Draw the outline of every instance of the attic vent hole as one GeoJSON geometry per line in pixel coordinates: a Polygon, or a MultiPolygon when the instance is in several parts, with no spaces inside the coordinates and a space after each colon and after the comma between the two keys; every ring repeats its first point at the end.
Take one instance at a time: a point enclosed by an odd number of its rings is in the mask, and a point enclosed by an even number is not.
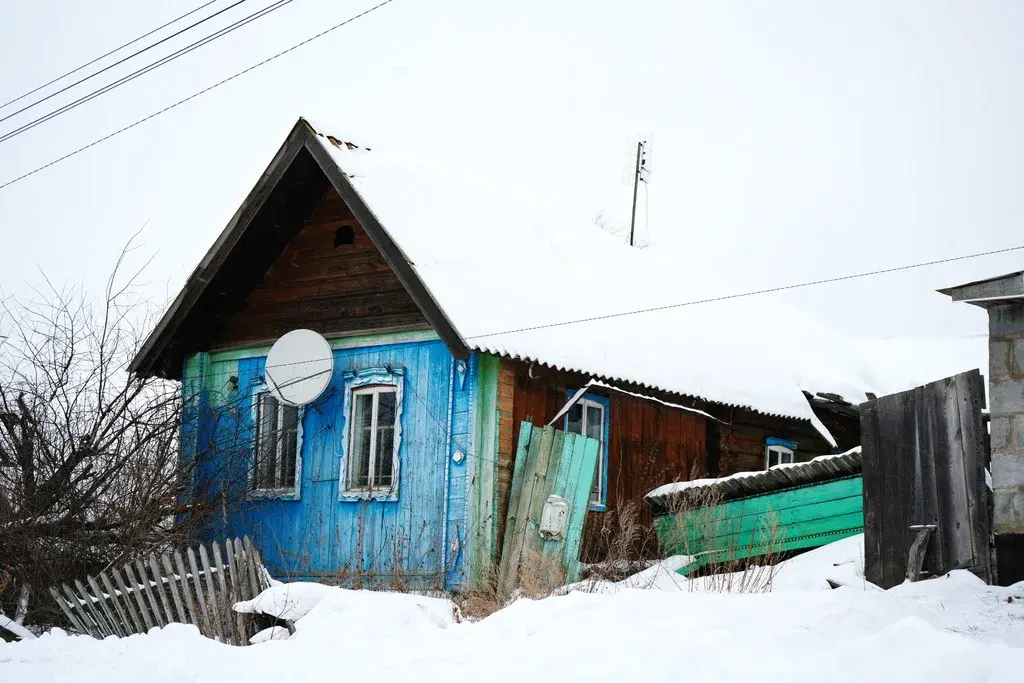
{"type": "Polygon", "coordinates": [[[355,236],[354,229],[348,225],[343,225],[338,228],[335,234],[333,244],[335,248],[344,245],[353,245],[355,236]]]}

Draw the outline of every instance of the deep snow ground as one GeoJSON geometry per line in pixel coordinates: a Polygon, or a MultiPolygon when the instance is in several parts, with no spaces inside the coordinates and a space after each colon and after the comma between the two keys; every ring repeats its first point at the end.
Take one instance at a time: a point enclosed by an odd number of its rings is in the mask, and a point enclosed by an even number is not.
{"type": "Polygon", "coordinates": [[[281,587],[292,596],[285,604],[304,613],[292,638],[239,649],[204,639],[191,627],[176,626],[125,639],[96,640],[52,632],[35,641],[0,646],[0,682],[47,681],[151,683],[230,680],[305,681],[355,679],[382,681],[674,681],[730,681],[745,678],[760,683],[874,681],[1024,682],[1024,583],[1010,588],[991,588],[964,572],[883,592],[862,580],[857,537],[786,562],[773,582],[773,592],[758,594],[704,593],[705,586],[653,571],[626,584],[604,584],[538,601],[522,600],[477,623],[456,623],[448,601],[407,595],[281,587]],[[832,591],[826,578],[844,585],[832,591]]]}

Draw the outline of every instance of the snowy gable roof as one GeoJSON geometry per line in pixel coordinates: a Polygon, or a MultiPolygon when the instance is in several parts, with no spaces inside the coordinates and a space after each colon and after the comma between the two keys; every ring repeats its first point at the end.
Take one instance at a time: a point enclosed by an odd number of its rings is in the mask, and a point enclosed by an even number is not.
{"type": "Polygon", "coordinates": [[[692,305],[678,304],[729,293],[703,282],[686,282],[679,266],[627,246],[591,225],[586,218],[573,217],[480,179],[470,179],[431,163],[391,157],[375,148],[369,151],[338,143],[329,129],[311,125],[318,141],[404,255],[466,345],[474,349],[717,402],[817,422],[802,391],[838,393],[853,403],[864,401],[871,377],[851,342],[766,295],[692,305]]]}
{"type": "MultiPolygon", "coordinates": [[[[735,288],[703,276],[687,278],[687,267],[632,248],[593,226],[587,217],[570,215],[479,178],[467,178],[430,162],[407,160],[344,144],[324,129],[300,118],[246,200],[205,255],[131,363],[132,372],[179,378],[185,354],[209,344],[214,331],[208,323],[229,300],[241,302],[269,262],[255,261],[245,245],[275,243],[283,249],[287,235],[274,229],[287,215],[262,216],[261,211],[281,212],[288,202],[263,202],[287,178],[287,186],[311,202],[322,189],[315,177],[330,183],[346,202],[426,318],[457,357],[464,358],[471,349],[534,362],[604,380],[635,385],[771,414],[809,420],[829,439],[802,392],[839,394],[852,403],[861,403],[874,380],[852,343],[769,296],[742,297],[692,305],[679,305],[738,292],[735,288]]],[[[264,247],[259,258],[277,258],[264,247]]]]}

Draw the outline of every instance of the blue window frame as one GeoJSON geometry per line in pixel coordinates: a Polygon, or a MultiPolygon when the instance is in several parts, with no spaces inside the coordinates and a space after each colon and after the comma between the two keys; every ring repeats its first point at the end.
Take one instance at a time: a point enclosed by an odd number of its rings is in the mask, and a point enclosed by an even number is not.
{"type": "Polygon", "coordinates": [[[766,439],[765,454],[765,469],[769,469],[775,466],[783,464],[791,464],[796,462],[796,453],[798,445],[796,442],[789,441],[774,437],[769,437],[766,439]]]}
{"type": "MultiPolygon", "coordinates": [[[[583,435],[599,440],[600,444],[599,456],[589,503],[589,509],[595,511],[607,511],[608,456],[610,401],[607,397],[585,393],[567,412],[564,419],[564,431],[583,435]]],[[[577,392],[569,389],[566,393],[568,400],[577,392]]]]}
{"type": "Polygon", "coordinates": [[[303,423],[304,407],[288,405],[278,400],[264,384],[256,387],[252,395],[253,453],[252,464],[249,470],[248,498],[256,499],[300,500],[301,492],[303,423]]]}
{"type": "Polygon", "coordinates": [[[400,368],[370,368],[355,372],[351,371],[343,373],[344,385],[345,426],[342,437],[339,480],[339,501],[352,502],[370,499],[380,501],[397,501],[399,497],[404,371],[400,368]]]}

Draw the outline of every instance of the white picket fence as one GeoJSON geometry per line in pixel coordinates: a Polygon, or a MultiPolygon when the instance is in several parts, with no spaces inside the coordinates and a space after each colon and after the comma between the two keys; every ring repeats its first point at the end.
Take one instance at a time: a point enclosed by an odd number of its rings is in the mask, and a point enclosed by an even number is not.
{"type": "Polygon", "coordinates": [[[200,545],[197,552],[188,547],[184,557],[179,550],[148,558],[124,565],[123,571],[112,568],[86,580],[87,586],[75,579],[73,588],[66,584],[50,588],[50,593],[74,627],[82,633],[101,638],[112,635],[120,637],[145,632],[154,627],[175,623],[194,624],[205,636],[234,645],[246,645],[256,629],[252,616],[234,613],[231,606],[236,602],[253,598],[269,586],[269,577],[256,550],[249,538],[225,540],[223,553],[215,541],[209,554],[205,546],[200,545]]]}

